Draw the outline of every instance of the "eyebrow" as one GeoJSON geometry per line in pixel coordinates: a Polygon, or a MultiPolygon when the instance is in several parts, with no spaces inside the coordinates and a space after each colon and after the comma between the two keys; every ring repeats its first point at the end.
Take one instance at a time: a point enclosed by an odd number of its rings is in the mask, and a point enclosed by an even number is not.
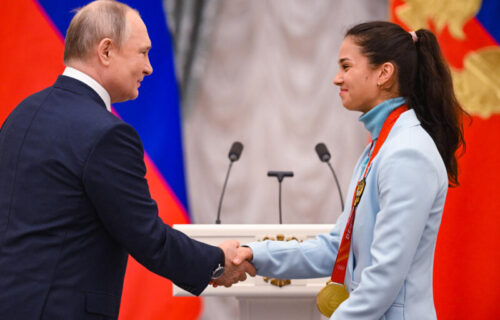
{"type": "Polygon", "coordinates": [[[340,59],[339,59],[338,63],[341,64],[345,62],[351,60],[348,58],[342,58],[340,59]]]}

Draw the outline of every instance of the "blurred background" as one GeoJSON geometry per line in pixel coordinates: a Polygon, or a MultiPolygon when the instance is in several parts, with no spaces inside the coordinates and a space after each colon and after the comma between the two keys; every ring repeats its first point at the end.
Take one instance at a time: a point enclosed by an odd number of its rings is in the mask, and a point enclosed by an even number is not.
{"type": "MultiPolygon", "coordinates": [[[[327,165],[321,162],[313,149],[318,142],[324,142],[329,148],[342,191],[346,192],[353,167],[370,137],[358,120],[360,113],[347,111],[342,106],[333,79],[338,70],[337,54],[345,32],[351,25],[368,20],[392,20],[409,30],[427,27],[436,33],[452,69],[458,98],[472,117],[472,123],[466,122],[467,153],[461,158],[461,187],[450,190],[436,249],[434,292],[439,319],[489,319],[499,315],[500,256],[498,252],[500,224],[500,199],[496,198],[497,159],[500,148],[500,48],[499,1],[398,0],[124,0],[132,7],[138,9],[147,25],[153,46],[150,57],[155,72],[143,82],[138,100],[113,105],[114,113],[135,127],[143,140],[152,196],[158,203],[162,219],[167,223],[215,223],[220,195],[229,163],[228,152],[233,141],[241,141],[244,147],[240,160],[233,165],[221,211],[222,224],[278,224],[278,182],[266,176],[268,170],[294,171],[294,177],[285,179],[282,186],[283,223],[334,223],[341,211],[337,189],[327,165]]],[[[23,98],[52,84],[64,68],[62,61],[65,31],[73,15],[72,10],[89,2],[78,0],[1,0],[0,29],[2,84],[0,88],[0,124],[23,98]]],[[[120,319],[238,319],[238,304],[234,298],[172,298],[170,282],[150,273],[130,259],[125,282],[120,319]]]]}

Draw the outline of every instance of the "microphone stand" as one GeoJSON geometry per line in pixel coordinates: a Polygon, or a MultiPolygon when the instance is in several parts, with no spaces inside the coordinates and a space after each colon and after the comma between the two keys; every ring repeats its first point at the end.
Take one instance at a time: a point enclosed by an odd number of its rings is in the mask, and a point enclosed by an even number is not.
{"type": "Polygon", "coordinates": [[[234,161],[231,161],[229,166],[228,169],[225,179],[222,192],[218,206],[216,224],[220,224],[221,223],[220,216],[222,203],[226,187],[229,175],[234,161]]]}
{"type": "Polygon", "coordinates": [[[320,161],[325,162],[327,163],[332,173],[338,190],[339,196],[341,203],[341,207],[343,213],[344,210],[344,202],[342,194],[338,180],[334,170],[329,160],[330,160],[331,156],[325,144],[323,143],[318,143],[315,147],[316,153],[317,153],[320,160],[320,161]]]}
{"type": "Polygon", "coordinates": [[[230,162],[224,183],[221,195],[219,202],[216,221],[215,224],[220,224],[221,222],[220,218],[222,202],[231,168],[232,168],[233,162],[237,161],[240,157],[243,149],[243,145],[241,142],[235,141],[232,145],[228,155],[229,160],[230,158],[230,162]]]}
{"type": "Polygon", "coordinates": [[[342,213],[344,210],[344,203],[342,194],[338,180],[333,168],[329,161],[325,162],[327,163],[334,177],[338,191],[341,203],[342,213]]]}
{"type": "Polygon", "coordinates": [[[271,176],[277,177],[279,184],[279,224],[282,224],[282,200],[281,202],[282,194],[282,182],[285,176],[286,177],[293,177],[293,172],[289,171],[268,171],[268,177],[273,177],[271,176]]]}
{"type": "Polygon", "coordinates": [[[282,192],[282,180],[283,179],[279,180],[279,224],[282,224],[282,192]]]}

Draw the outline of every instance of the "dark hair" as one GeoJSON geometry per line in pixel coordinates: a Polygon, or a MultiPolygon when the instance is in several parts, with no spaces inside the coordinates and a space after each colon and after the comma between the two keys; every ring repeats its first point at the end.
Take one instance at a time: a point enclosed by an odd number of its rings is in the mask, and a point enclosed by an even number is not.
{"type": "Polygon", "coordinates": [[[462,116],[467,114],[460,106],[454,93],[452,79],[448,66],[443,57],[436,38],[431,31],[424,29],[419,29],[416,33],[417,38],[414,42],[412,35],[397,24],[381,21],[375,21],[356,25],[347,31],[346,37],[351,37],[356,44],[361,47],[361,51],[369,60],[372,65],[378,66],[386,62],[392,62],[397,70],[399,94],[406,99],[408,107],[414,110],[423,127],[431,136],[437,147],[446,167],[450,186],[458,186],[457,150],[461,147],[462,153],[465,152],[465,144],[462,121],[462,116]]]}

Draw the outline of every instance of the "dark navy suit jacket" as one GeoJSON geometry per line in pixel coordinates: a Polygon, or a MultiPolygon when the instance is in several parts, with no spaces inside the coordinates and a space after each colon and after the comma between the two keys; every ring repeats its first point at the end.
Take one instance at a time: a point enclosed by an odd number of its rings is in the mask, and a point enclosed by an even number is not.
{"type": "Polygon", "coordinates": [[[164,224],[158,216],[157,204],[151,198],[146,180],[141,140],[133,128],[106,110],[104,103],[95,91],[80,81],[61,75],[54,85],[25,99],[11,114],[4,123],[0,132],[0,320],[17,319],[117,319],[128,253],[150,270],[173,281],[177,285],[197,295],[202,292],[210,280],[212,271],[223,257],[223,250],[196,241],[164,224]]]}

